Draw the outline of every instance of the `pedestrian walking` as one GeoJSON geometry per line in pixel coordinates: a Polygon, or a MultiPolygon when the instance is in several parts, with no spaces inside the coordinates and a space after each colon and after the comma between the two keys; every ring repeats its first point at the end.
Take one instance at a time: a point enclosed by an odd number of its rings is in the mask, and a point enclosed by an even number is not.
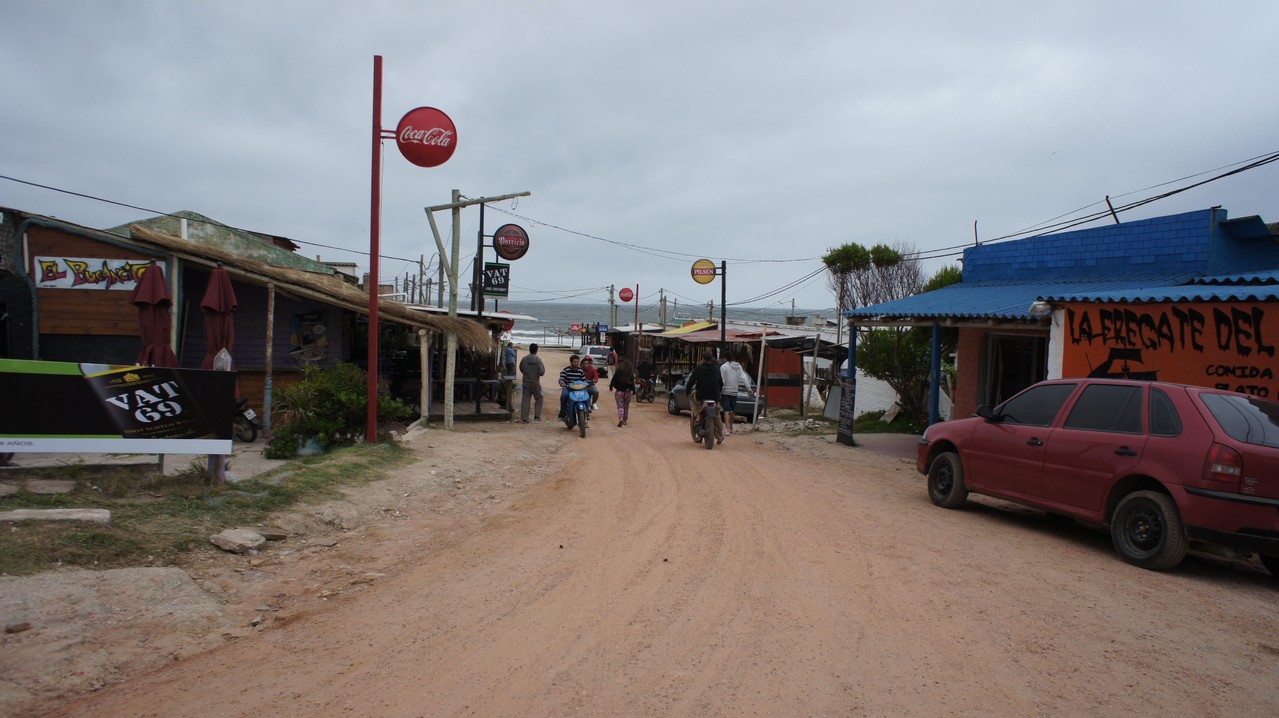
{"type": "Polygon", "coordinates": [[[544,399],[541,386],[541,378],[545,373],[545,366],[541,358],[537,356],[539,346],[535,343],[529,344],[528,353],[519,361],[519,372],[522,378],[521,419],[522,423],[529,423],[530,400],[535,399],[534,410],[534,421],[540,422],[544,399]]]}
{"type": "Polygon", "coordinates": [[[628,424],[629,408],[635,386],[635,372],[629,359],[622,358],[617,365],[609,384],[609,389],[614,392],[618,415],[618,427],[628,424]]]}

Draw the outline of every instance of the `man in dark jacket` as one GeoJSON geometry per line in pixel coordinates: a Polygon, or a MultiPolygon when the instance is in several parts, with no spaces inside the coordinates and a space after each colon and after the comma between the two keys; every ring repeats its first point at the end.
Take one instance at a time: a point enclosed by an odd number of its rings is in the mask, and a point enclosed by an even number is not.
{"type": "MultiPolygon", "coordinates": [[[[691,425],[695,427],[702,421],[702,406],[700,398],[705,398],[718,400],[723,388],[721,374],[716,364],[714,350],[703,350],[702,361],[690,374],[685,383],[685,390],[690,402],[691,425]]],[[[717,443],[723,442],[723,425],[717,409],[715,420],[715,435],[717,443]]]]}

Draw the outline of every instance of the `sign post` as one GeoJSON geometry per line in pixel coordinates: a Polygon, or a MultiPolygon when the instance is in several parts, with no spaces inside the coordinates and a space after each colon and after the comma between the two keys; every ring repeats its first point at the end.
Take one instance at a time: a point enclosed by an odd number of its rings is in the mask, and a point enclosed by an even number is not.
{"type": "Polygon", "coordinates": [[[716,275],[721,276],[721,304],[720,331],[721,337],[719,350],[721,358],[725,358],[727,354],[726,329],[726,261],[722,260],[718,269],[710,259],[699,259],[694,262],[691,268],[691,277],[700,284],[707,284],[713,281],[716,275]]]}
{"type": "MultiPolygon", "coordinates": [[[[380,222],[380,204],[381,144],[384,139],[394,139],[401,153],[409,162],[421,167],[435,167],[447,161],[456,149],[456,128],[450,118],[440,110],[428,107],[420,107],[404,114],[393,134],[386,134],[381,127],[382,82],[382,56],[375,54],[373,83],[370,242],[369,319],[367,366],[367,402],[368,406],[365,442],[373,443],[377,442],[378,305],[380,222]]],[[[423,406],[421,414],[426,415],[428,408],[423,406]]]]}

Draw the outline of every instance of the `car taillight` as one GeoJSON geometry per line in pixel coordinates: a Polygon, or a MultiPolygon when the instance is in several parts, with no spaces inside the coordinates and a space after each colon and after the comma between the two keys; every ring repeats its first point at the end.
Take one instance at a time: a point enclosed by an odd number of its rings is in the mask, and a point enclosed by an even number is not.
{"type": "Polygon", "coordinates": [[[1235,450],[1222,444],[1214,443],[1210,448],[1204,466],[1204,479],[1231,484],[1237,489],[1239,485],[1242,472],[1242,456],[1235,450]]]}

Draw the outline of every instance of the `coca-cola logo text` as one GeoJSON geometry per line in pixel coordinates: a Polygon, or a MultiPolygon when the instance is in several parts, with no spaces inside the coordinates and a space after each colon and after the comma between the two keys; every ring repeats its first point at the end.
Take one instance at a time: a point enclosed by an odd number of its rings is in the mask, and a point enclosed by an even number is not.
{"type": "Polygon", "coordinates": [[[407,126],[400,131],[398,141],[402,143],[415,143],[436,146],[450,146],[454,132],[439,127],[423,130],[416,129],[412,126],[407,126]]]}

